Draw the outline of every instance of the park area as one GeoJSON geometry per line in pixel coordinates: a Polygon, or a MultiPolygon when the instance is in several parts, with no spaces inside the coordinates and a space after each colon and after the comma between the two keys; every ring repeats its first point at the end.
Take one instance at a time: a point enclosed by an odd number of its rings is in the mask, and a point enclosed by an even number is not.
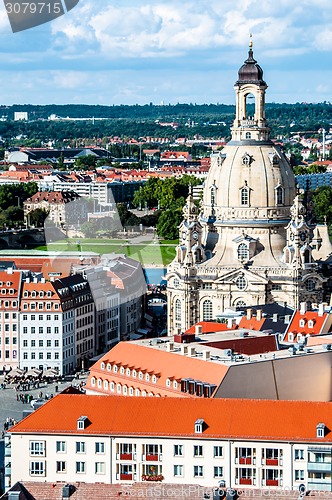
{"type": "Polygon", "coordinates": [[[151,240],[151,236],[147,237],[142,236],[137,238],[121,239],[73,238],[69,238],[59,241],[50,243],[46,246],[40,246],[36,250],[59,252],[95,252],[101,255],[114,253],[119,254],[123,254],[140,262],[143,267],[156,266],[166,266],[174,259],[176,250],[177,240],[172,241],[155,239],[151,240]]]}

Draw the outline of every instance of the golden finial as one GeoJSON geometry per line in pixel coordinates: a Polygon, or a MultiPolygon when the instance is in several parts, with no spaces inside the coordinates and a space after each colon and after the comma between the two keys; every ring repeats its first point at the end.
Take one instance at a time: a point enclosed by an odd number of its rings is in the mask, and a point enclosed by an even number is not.
{"type": "Polygon", "coordinates": [[[249,47],[251,50],[253,46],[252,35],[250,32],[250,38],[249,47]]]}

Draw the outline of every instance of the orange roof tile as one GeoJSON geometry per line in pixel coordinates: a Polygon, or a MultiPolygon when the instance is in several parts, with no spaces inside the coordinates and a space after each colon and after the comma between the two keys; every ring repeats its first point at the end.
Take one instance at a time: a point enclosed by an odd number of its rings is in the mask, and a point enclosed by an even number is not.
{"type": "MultiPolygon", "coordinates": [[[[195,333],[195,329],[197,325],[202,326],[202,332],[203,334],[220,332],[221,331],[225,331],[229,330],[229,329],[225,323],[219,323],[211,321],[202,321],[197,323],[188,329],[185,333],[195,333]]],[[[238,325],[233,325],[235,326],[231,328],[236,330],[237,326],[238,325]]]]}
{"type": "MultiPolygon", "coordinates": [[[[321,444],[332,442],[332,433],[328,431],[324,438],[316,438],[316,425],[322,421],[328,429],[332,429],[332,420],[331,403],[321,402],[288,401],[274,400],[175,398],[164,397],[156,398],[113,396],[92,396],[81,394],[60,394],[46,403],[36,411],[11,428],[11,433],[24,433],[101,435],[125,435],[172,436],[176,437],[185,436],[195,437],[194,424],[197,419],[203,419],[207,424],[202,436],[207,437],[260,440],[319,442],[321,444]],[[82,415],[86,415],[90,422],[86,429],[77,431],[77,420],[82,415]]],[[[201,440],[201,435],[196,436],[201,440]]]]}
{"type": "MultiPolygon", "coordinates": [[[[101,363],[111,363],[124,366],[134,366],[138,370],[151,372],[161,375],[156,383],[147,383],[142,380],[134,380],[131,376],[121,375],[123,383],[139,383],[140,388],[159,393],[161,388],[171,393],[173,389],[168,389],[166,385],[166,379],[172,377],[176,380],[189,377],[200,381],[212,384],[219,385],[228,370],[227,366],[223,364],[185,356],[179,353],[169,352],[156,348],[129,342],[120,342],[101,358],[91,367],[89,377],[87,383],[87,388],[91,388],[95,391],[96,388],[91,386],[91,376],[105,380],[113,380],[115,374],[101,369],[101,363]]],[[[117,379],[121,376],[116,373],[117,379]]],[[[104,392],[101,388],[99,392],[104,392]]]]}

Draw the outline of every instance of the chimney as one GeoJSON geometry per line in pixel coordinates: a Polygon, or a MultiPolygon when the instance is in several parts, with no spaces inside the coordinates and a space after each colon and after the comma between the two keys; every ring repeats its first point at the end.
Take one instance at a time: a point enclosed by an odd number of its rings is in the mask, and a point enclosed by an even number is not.
{"type": "Polygon", "coordinates": [[[30,278],[26,278],[26,280],[25,280],[28,285],[30,282],[30,278]]]}
{"type": "Polygon", "coordinates": [[[43,285],[46,281],[44,277],[41,278],[41,282],[43,285]]]}
{"type": "Polygon", "coordinates": [[[177,328],[177,335],[181,335],[181,328],[177,328]]]}
{"type": "Polygon", "coordinates": [[[174,344],[173,342],[169,342],[167,345],[167,350],[168,352],[172,352],[174,349],[174,344]]]}
{"type": "Polygon", "coordinates": [[[185,356],[186,355],[188,354],[188,346],[186,345],[181,345],[181,354],[185,356]]]}
{"type": "Polygon", "coordinates": [[[200,336],[202,333],[202,325],[195,325],[195,334],[196,336],[200,336]]]}
{"type": "Polygon", "coordinates": [[[285,315],[284,322],[285,324],[289,324],[290,322],[290,315],[285,315]]]}
{"type": "Polygon", "coordinates": [[[319,304],[318,309],[318,316],[323,316],[324,314],[325,305],[326,304],[323,303],[319,304]]]}
{"type": "Polygon", "coordinates": [[[228,318],[227,323],[227,327],[228,329],[232,329],[234,328],[235,322],[234,318],[228,318]]]}
{"type": "Polygon", "coordinates": [[[203,353],[203,360],[210,360],[210,351],[206,350],[204,350],[203,353]]]}
{"type": "Polygon", "coordinates": [[[191,357],[195,357],[196,353],[196,351],[195,347],[191,346],[188,349],[188,356],[191,357]]]}
{"type": "Polygon", "coordinates": [[[7,269],[7,274],[9,275],[13,274],[13,269],[14,268],[10,267],[8,268],[7,269]]]}
{"type": "Polygon", "coordinates": [[[278,314],[274,313],[276,314],[273,314],[273,319],[272,320],[273,322],[277,322],[278,320],[278,314]]]}
{"type": "Polygon", "coordinates": [[[256,319],[257,321],[261,321],[262,317],[262,310],[260,309],[258,309],[256,313],[256,319]]]}
{"type": "Polygon", "coordinates": [[[38,283],[38,278],[36,277],[33,278],[33,283],[38,283]]]}
{"type": "Polygon", "coordinates": [[[306,313],[307,309],[307,303],[305,302],[301,302],[300,305],[300,314],[303,315],[306,313]]]}
{"type": "Polygon", "coordinates": [[[252,317],[252,310],[250,307],[248,310],[247,308],[246,316],[247,320],[250,320],[252,317]]]}

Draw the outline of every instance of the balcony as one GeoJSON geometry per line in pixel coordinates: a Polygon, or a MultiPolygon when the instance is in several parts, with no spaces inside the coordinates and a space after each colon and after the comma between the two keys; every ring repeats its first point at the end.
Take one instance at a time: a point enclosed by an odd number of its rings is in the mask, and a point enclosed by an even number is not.
{"type": "Polygon", "coordinates": [[[269,466],[278,466],[278,459],[266,459],[266,465],[269,466]]]}
{"type": "Polygon", "coordinates": [[[131,481],[133,478],[133,474],[130,473],[126,474],[122,474],[121,472],[120,476],[120,480],[127,481],[131,481]]]}
{"type": "Polygon", "coordinates": [[[120,453],[120,460],[132,460],[133,458],[132,453],[120,453]]]}
{"type": "Polygon", "coordinates": [[[239,464],[246,465],[250,465],[252,462],[252,458],[250,457],[240,457],[239,460],[239,464]]]}
{"type": "Polygon", "coordinates": [[[308,467],[308,472],[332,472],[332,463],[330,462],[308,462],[307,469],[308,467]]]}
{"type": "Polygon", "coordinates": [[[239,478],[239,484],[242,485],[251,485],[253,484],[252,479],[253,478],[239,478]]]}
{"type": "Polygon", "coordinates": [[[146,457],[146,461],[158,461],[158,454],[147,454],[146,457]]]}
{"type": "Polygon", "coordinates": [[[279,480],[277,479],[266,479],[266,486],[279,486],[279,480]]]}

